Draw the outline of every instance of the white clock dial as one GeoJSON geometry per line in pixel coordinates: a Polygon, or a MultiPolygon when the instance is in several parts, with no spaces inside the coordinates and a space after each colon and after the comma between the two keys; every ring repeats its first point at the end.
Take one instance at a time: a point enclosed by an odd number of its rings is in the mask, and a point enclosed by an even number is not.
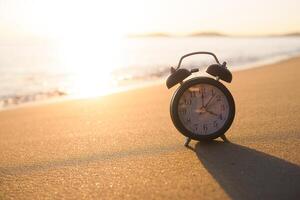
{"type": "Polygon", "coordinates": [[[197,84],[188,88],[182,95],[179,100],[178,109],[178,115],[180,120],[184,127],[194,134],[199,135],[209,135],[214,133],[220,130],[225,124],[229,116],[229,105],[228,100],[221,90],[213,85],[207,84],[197,84]]]}

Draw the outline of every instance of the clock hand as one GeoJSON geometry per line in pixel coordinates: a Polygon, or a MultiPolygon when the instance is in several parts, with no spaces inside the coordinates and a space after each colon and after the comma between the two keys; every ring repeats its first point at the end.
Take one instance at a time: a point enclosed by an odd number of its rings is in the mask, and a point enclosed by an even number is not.
{"type": "Polygon", "coordinates": [[[211,107],[216,104],[216,101],[211,101],[213,102],[209,102],[211,103],[205,107],[205,109],[209,109],[211,107]]]}
{"type": "Polygon", "coordinates": [[[213,95],[209,100],[204,107],[205,109],[207,107],[212,100],[216,95],[213,95]]]}
{"type": "Polygon", "coordinates": [[[204,106],[204,98],[203,91],[201,96],[202,100],[202,109],[204,106]]]}
{"type": "Polygon", "coordinates": [[[213,115],[217,116],[219,115],[211,111],[207,110],[205,111],[213,115]]]}

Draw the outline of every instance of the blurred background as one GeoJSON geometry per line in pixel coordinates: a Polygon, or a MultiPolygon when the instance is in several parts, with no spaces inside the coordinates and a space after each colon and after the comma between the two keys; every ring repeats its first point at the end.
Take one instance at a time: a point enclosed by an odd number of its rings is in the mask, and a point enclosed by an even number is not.
{"type": "MultiPolygon", "coordinates": [[[[177,65],[179,59],[182,55],[195,51],[211,51],[217,54],[221,62],[226,60],[231,70],[238,70],[254,67],[259,64],[273,62],[300,54],[300,17],[299,12],[300,0],[272,0],[258,1],[246,0],[242,1],[230,0],[213,1],[209,0],[147,0],[143,1],[135,0],[120,1],[64,0],[0,0],[0,107],[4,108],[30,102],[64,96],[75,98],[82,98],[103,95],[118,91],[137,87],[163,80],[169,73],[169,67],[177,65]]],[[[186,61],[184,67],[198,67],[204,70],[213,59],[200,56],[186,61]]]]}

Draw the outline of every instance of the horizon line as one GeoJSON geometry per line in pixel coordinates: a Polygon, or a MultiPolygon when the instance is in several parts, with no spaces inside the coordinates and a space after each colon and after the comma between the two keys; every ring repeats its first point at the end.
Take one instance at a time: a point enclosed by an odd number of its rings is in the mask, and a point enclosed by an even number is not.
{"type": "Polygon", "coordinates": [[[186,33],[182,34],[166,32],[155,32],[135,33],[130,33],[126,34],[126,37],[208,37],[212,36],[219,37],[284,37],[282,36],[291,37],[296,36],[296,37],[300,36],[300,31],[294,31],[282,33],[278,33],[258,34],[230,34],[222,32],[214,31],[198,31],[200,32],[195,31],[195,32],[186,33]]]}

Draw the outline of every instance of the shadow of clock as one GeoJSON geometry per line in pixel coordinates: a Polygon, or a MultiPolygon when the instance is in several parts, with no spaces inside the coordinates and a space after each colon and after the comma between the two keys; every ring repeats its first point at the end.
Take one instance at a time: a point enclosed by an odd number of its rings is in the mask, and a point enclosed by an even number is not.
{"type": "Polygon", "coordinates": [[[242,146],[235,144],[216,141],[208,143],[198,142],[195,147],[195,151],[199,159],[203,165],[232,199],[298,199],[300,196],[300,167],[294,164],[267,154],[242,146]]]}

